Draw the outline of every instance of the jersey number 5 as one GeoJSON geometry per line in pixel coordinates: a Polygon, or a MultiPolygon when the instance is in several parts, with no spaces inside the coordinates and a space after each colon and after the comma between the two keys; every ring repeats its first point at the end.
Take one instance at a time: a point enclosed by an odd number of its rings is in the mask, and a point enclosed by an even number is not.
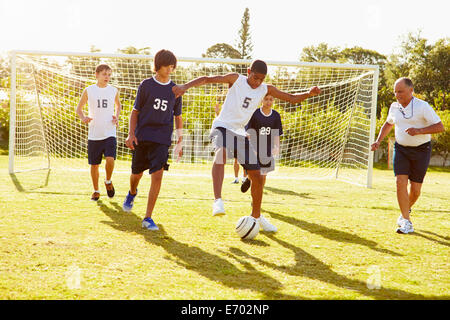
{"type": "Polygon", "coordinates": [[[159,110],[157,109],[161,109],[161,111],[166,111],[167,107],[168,100],[167,102],[167,100],[163,100],[156,98],[155,100],[154,109],[159,110]]]}
{"type": "Polygon", "coordinates": [[[249,103],[250,103],[252,99],[248,97],[247,96],[244,100],[244,102],[242,106],[243,108],[247,108],[249,107],[249,103]]]}

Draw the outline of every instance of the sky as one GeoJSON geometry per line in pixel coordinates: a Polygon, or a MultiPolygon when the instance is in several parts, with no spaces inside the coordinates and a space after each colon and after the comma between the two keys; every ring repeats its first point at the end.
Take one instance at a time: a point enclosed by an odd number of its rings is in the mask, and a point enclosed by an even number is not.
{"type": "Polygon", "coordinates": [[[388,55],[397,51],[402,38],[409,32],[417,33],[421,29],[421,35],[432,43],[438,39],[450,36],[450,23],[448,18],[450,0],[412,0],[406,1],[388,0],[343,0],[339,1],[327,0],[314,1],[288,0],[230,0],[226,1],[204,0],[64,0],[0,0],[0,54],[12,50],[29,50],[75,52],[88,52],[93,45],[104,53],[116,53],[117,49],[132,46],[139,48],[150,47],[152,55],[161,49],[169,49],[179,57],[200,57],[211,46],[217,43],[227,43],[235,47],[244,11],[247,6],[250,12],[250,29],[253,46],[253,57],[269,61],[299,61],[302,48],[324,42],[341,48],[358,46],[388,55]]]}

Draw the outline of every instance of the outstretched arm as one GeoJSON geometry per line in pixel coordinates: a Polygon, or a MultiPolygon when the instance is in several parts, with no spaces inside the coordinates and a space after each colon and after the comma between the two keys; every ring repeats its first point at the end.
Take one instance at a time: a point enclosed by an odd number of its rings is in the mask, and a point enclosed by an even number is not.
{"type": "Polygon", "coordinates": [[[311,87],[307,93],[293,94],[288,93],[280,90],[276,88],[276,87],[272,85],[268,85],[268,94],[272,95],[275,99],[276,98],[293,103],[299,103],[306,99],[317,95],[321,93],[321,91],[317,86],[311,87]]]}
{"type": "Polygon", "coordinates": [[[185,92],[192,87],[195,87],[210,83],[227,83],[231,87],[238,78],[240,74],[234,73],[230,73],[222,76],[205,76],[197,78],[183,85],[177,85],[172,88],[172,90],[176,97],[182,96],[185,92]]]}

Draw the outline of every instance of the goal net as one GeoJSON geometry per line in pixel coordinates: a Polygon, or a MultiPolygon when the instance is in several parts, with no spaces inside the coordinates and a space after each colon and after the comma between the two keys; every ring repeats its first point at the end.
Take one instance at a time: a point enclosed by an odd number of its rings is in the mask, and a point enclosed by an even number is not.
{"type": "MultiPolygon", "coordinates": [[[[153,76],[153,56],[91,53],[78,54],[12,51],[10,146],[10,172],[44,169],[88,170],[87,155],[87,125],[80,121],[75,111],[83,91],[87,86],[96,83],[95,68],[100,63],[107,63],[113,70],[110,84],[119,89],[122,111],[117,132],[118,141],[116,170],[130,171],[131,152],[124,143],[128,133],[128,123],[138,86],[143,79],[153,76]]],[[[277,160],[277,171],[272,175],[292,179],[308,178],[315,179],[333,178],[371,187],[372,154],[370,144],[374,136],[378,71],[377,66],[309,63],[288,63],[267,61],[269,70],[265,82],[274,85],[281,90],[292,93],[306,92],[311,86],[318,85],[322,91],[321,95],[305,100],[299,106],[276,99],[273,108],[281,114],[284,134],[281,138],[280,154],[277,160]]],[[[209,84],[188,90],[183,97],[184,143],[184,155],[179,164],[170,158],[171,168],[168,173],[193,175],[210,173],[210,164],[213,158],[213,150],[208,136],[215,114],[214,105],[223,103],[228,87],[222,84],[209,84]]],[[[171,79],[179,85],[200,76],[216,75],[234,72],[245,74],[251,61],[234,59],[178,58],[178,65],[171,79]]]]}

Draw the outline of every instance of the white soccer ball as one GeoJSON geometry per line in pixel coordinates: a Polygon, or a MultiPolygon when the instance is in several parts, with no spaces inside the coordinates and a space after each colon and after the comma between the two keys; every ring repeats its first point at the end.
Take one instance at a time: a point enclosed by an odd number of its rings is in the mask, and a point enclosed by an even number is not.
{"type": "Polygon", "coordinates": [[[255,238],[258,233],[260,228],[258,219],[257,221],[253,216],[244,216],[239,219],[236,225],[236,231],[240,238],[243,239],[251,239],[255,238]]]}

